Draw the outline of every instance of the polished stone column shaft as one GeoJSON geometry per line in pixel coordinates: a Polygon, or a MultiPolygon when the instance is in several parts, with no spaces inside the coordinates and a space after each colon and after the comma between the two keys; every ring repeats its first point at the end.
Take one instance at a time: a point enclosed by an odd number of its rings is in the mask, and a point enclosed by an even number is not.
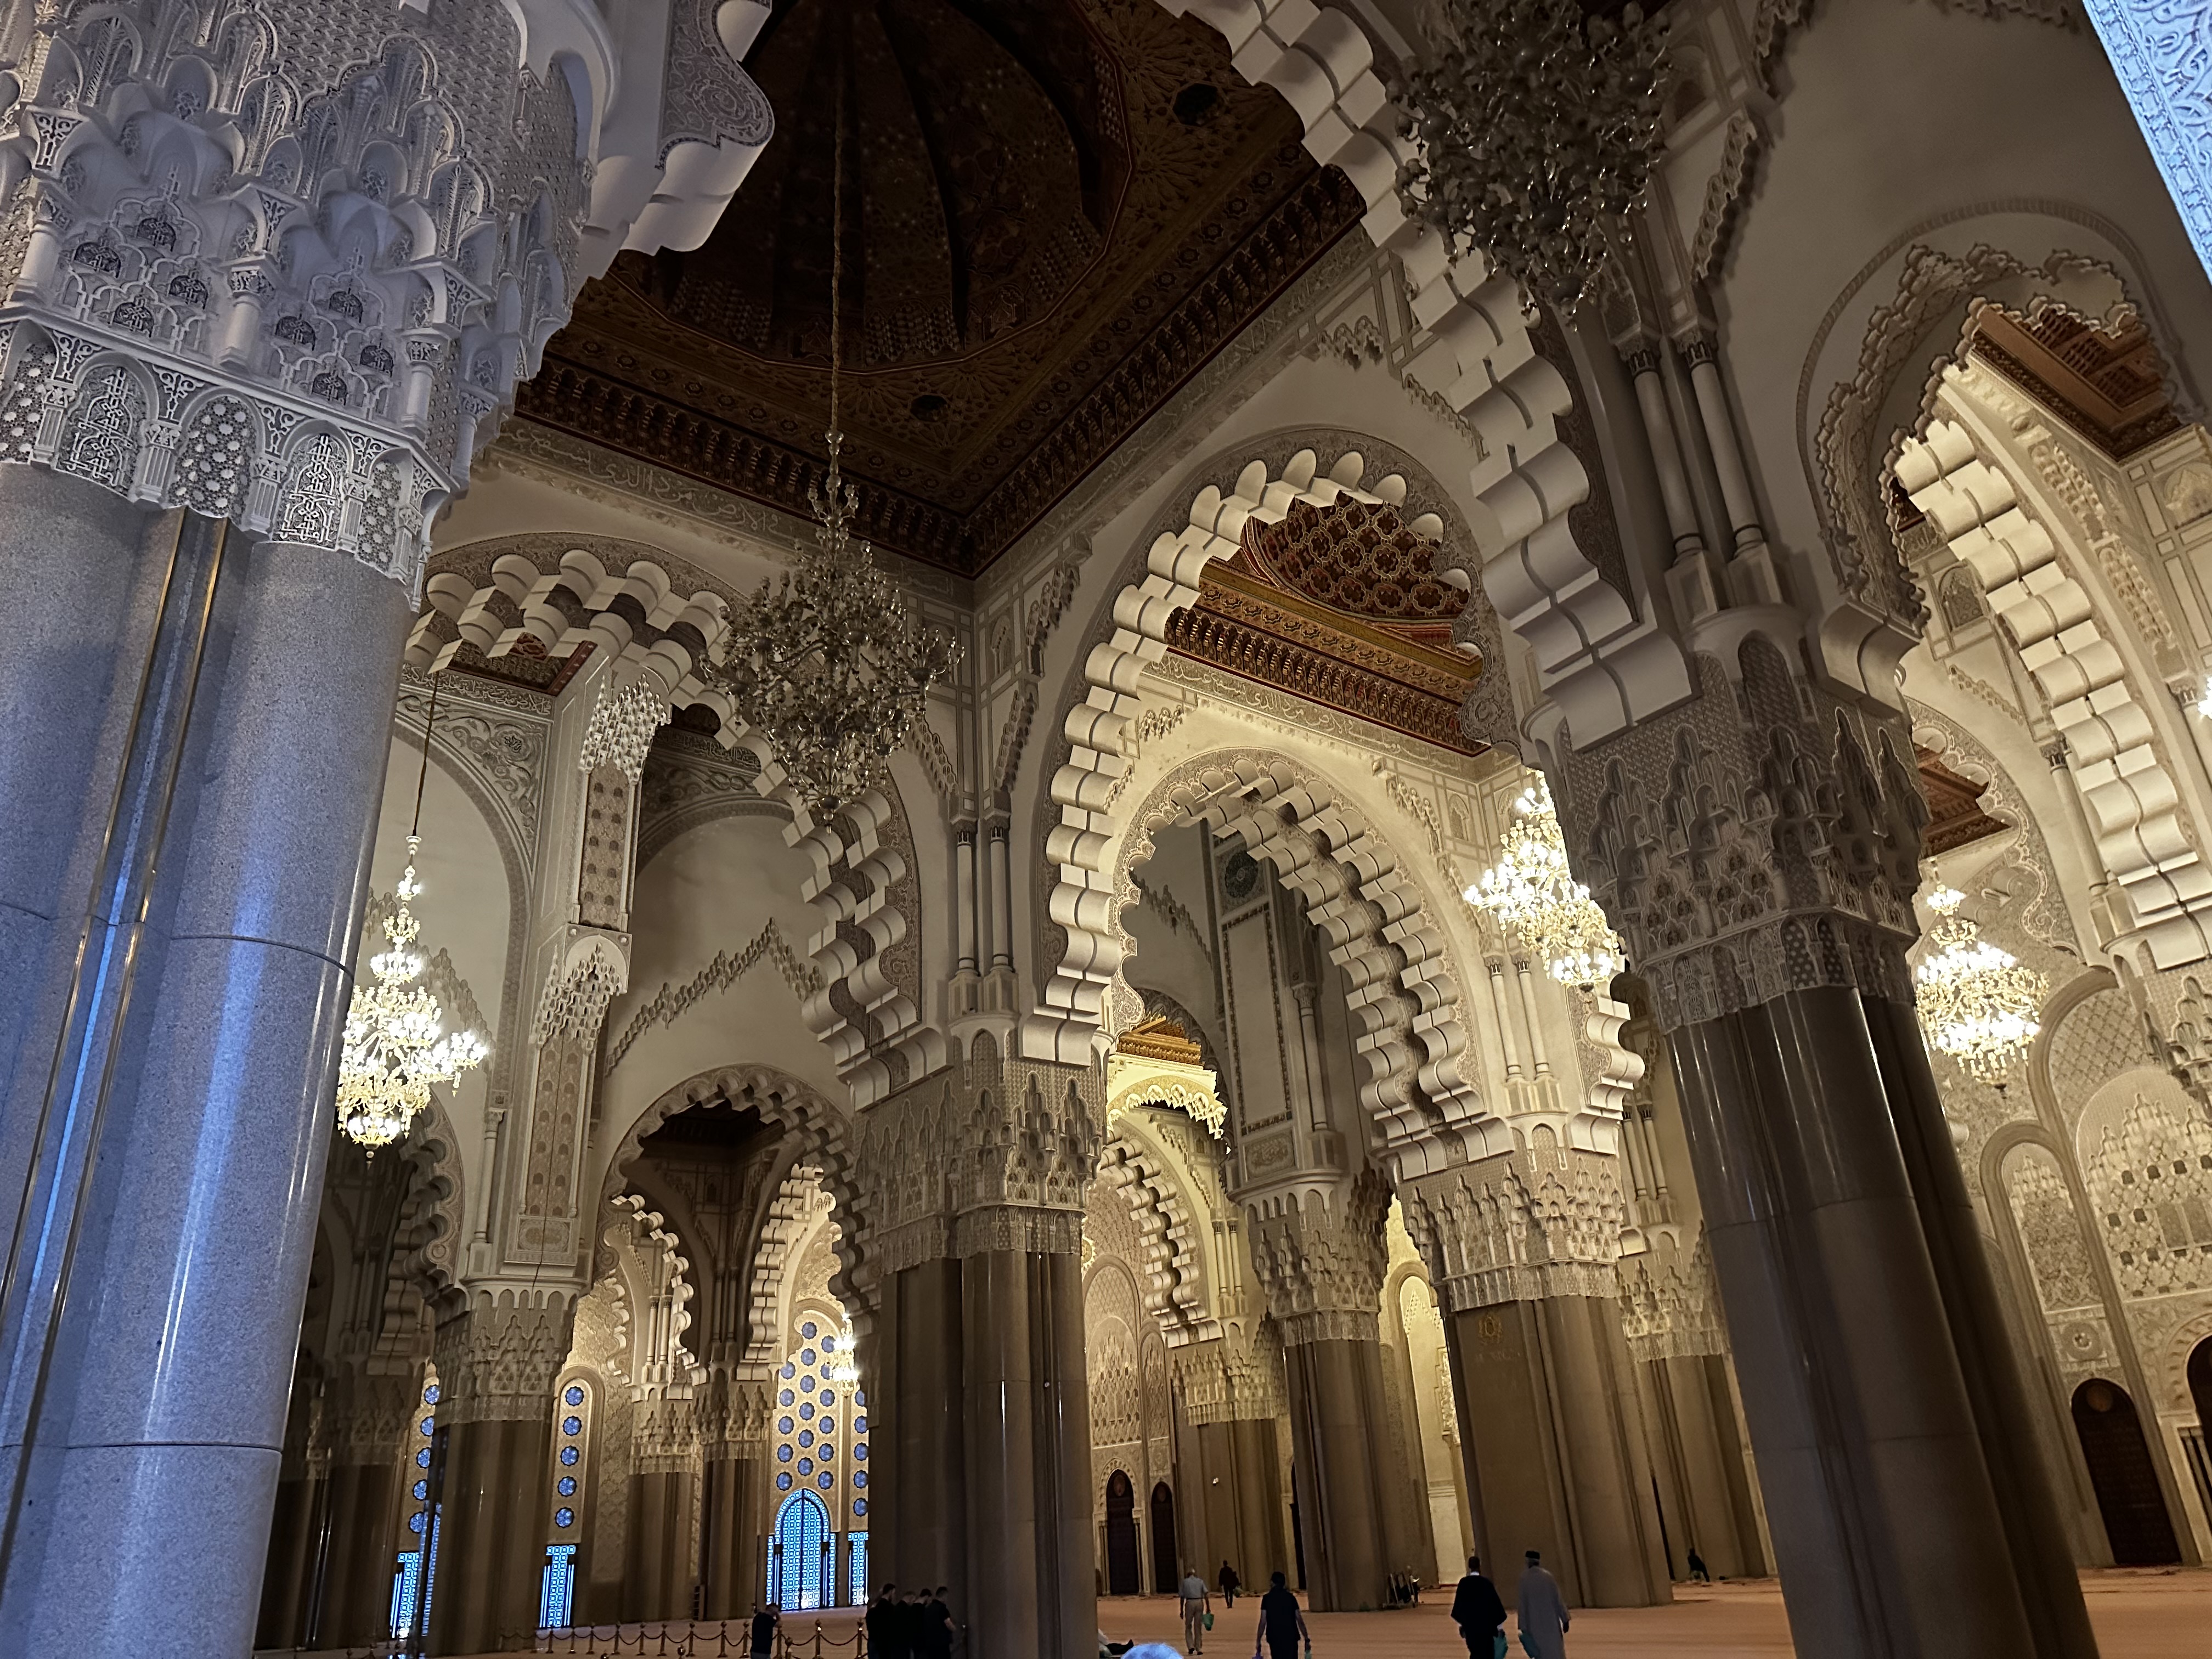
{"type": "Polygon", "coordinates": [[[735,1620],[749,1616],[764,1591],[764,1552],[772,1510],[768,1498],[770,1479],[765,1452],[749,1456],[708,1459],[703,1467],[702,1504],[702,1559],[700,1574],[703,1589],[703,1617],[711,1620],[735,1620]]]}
{"type": "Polygon", "coordinates": [[[1456,1311],[1445,1319],[1469,1486],[1477,1492],[1476,1547],[1510,1602],[1516,1586],[1525,1550],[1537,1548],[1571,1605],[1608,1607],[1663,1604],[1670,1595],[1642,1426],[1635,1408],[1634,1380],[1613,1304],[1589,1297],[1562,1296],[1456,1311]]]}
{"type": "Polygon", "coordinates": [[[690,1556],[693,1508],[696,1499],[696,1477],[687,1470],[662,1469],[635,1473],[630,1479],[625,1583],[625,1620],[663,1620],[691,1617],[691,1590],[695,1579],[690,1556]]]}
{"type": "Polygon", "coordinates": [[[1791,991],[1762,1006],[1679,1030],[1671,1039],[1688,1135],[1797,1650],[1805,1659],[2036,1654],[2050,1659],[2094,1653],[2070,1568],[2061,1584],[2025,1583],[2043,1564],[2015,1541],[2033,1516],[2007,1516],[2008,1502],[2035,1505],[2033,1457],[2025,1437],[2013,1446],[2014,1470],[1996,1473],[1967,1373],[1988,1383],[2003,1353],[1962,1355],[1958,1324],[1974,1319],[1955,1243],[1929,1221],[1943,1205],[1914,1115],[1920,1110],[1893,1032],[1871,1030],[1861,997],[1846,988],[1791,991]]]}
{"type": "Polygon", "coordinates": [[[1309,1591],[1317,1610],[1350,1611],[1388,1606],[1389,1574],[1425,1556],[1408,1527],[1401,1497],[1406,1475],[1390,1448],[1380,1340],[1332,1337],[1285,1345],[1285,1355],[1309,1591]]]}
{"type": "MultiPolygon", "coordinates": [[[[187,519],[165,550],[91,489],[15,466],[0,468],[0,497],[26,541],[0,550],[0,566],[29,558],[53,569],[57,592],[118,599],[94,630],[126,641],[173,573],[167,552],[219,557],[210,599],[187,583],[163,621],[198,635],[179,659],[155,648],[87,693],[131,719],[93,726],[49,685],[8,741],[46,759],[0,778],[0,822],[100,848],[47,907],[46,968],[69,956],[67,974],[42,973],[9,1085],[9,1124],[28,1125],[37,1224],[15,1231],[4,1332],[12,1502],[0,1619],[33,1652],[140,1652],[149,1629],[188,1651],[240,1652],[252,1642],[330,1114],[331,1079],[348,997],[371,831],[381,790],[407,594],[349,557],[317,549],[260,543],[187,519]],[[58,810],[53,775],[82,769],[113,781],[58,810]],[[83,562],[129,568],[128,592],[66,573],[83,562]],[[69,759],[52,744],[95,730],[120,743],[69,759]],[[191,1551],[177,1548],[178,1516],[202,1516],[191,1551]]],[[[35,600],[21,619],[29,635],[65,641],[87,627],[35,600]]]]}

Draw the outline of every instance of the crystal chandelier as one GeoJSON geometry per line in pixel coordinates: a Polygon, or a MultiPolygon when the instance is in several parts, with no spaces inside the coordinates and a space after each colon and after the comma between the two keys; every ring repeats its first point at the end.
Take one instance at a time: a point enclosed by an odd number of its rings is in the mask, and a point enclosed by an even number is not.
{"type": "Polygon", "coordinates": [[[356,984],[350,1001],[342,1044],[337,1103],[340,1127],[351,1139],[374,1152],[404,1136],[416,1115],[428,1106],[432,1084],[448,1083],[486,1058],[488,1046],[472,1032],[444,1033],[442,1007],[429,990],[416,983],[425,964],[412,947],[421,931],[410,902],[422,890],[416,870],[424,781],[436,702],[436,680],[434,675],[413,825],[407,839],[408,861],[396,888],[394,910],[382,925],[389,946],[369,961],[374,984],[356,984]]]}
{"type": "Polygon", "coordinates": [[[1441,233],[1455,254],[1478,250],[1537,297],[1563,309],[1572,307],[1606,257],[1609,231],[1640,198],[1661,150],[1659,82],[1664,70],[1664,26],[1632,3],[1617,21],[1585,14],[1578,0],[1443,0],[1434,65],[1413,70],[1392,90],[1418,153],[1401,168],[1397,188],[1406,212],[1441,233]]]}
{"type": "Polygon", "coordinates": [[[1588,889],[1572,877],[1547,781],[1540,776],[1515,801],[1512,818],[1502,839],[1500,860],[1462,895],[1468,903],[1489,912],[1546,964],[1547,973],[1559,982],[1587,989],[1610,981],[1624,967],[1622,945],[1588,889]]]}
{"type": "Polygon", "coordinates": [[[1927,1042],[1950,1055],[1980,1081],[1999,1085],[2040,1030],[2039,1014],[2049,988],[2045,975],[2021,964],[2012,954],[1980,937],[1977,924],[1956,912],[1966,896],[1955,889],[1942,886],[1929,895],[1928,903],[1938,918],[1928,935],[1933,948],[1915,971],[1919,1018],[1927,1042]]]}
{"type": "Polygon", "coordinates": [[[809,487],[817,544],[790,574],[765,584],[729,617],[729,627],[708,664],[708,676],[726,693],[743,722],[763,733],[787,778],[815,814],[832,813],[872,786],[923,716],[927,694],[950,671],[956,659],[955,641],[943,630],[912,623],[893,582],[874,565],[871,547],[851,534],[859,495],[842,478],[839,410],[843,261],[844,121],[841,78],[835,144],[830,317],[830,404],[826,488],[809,487]]]}

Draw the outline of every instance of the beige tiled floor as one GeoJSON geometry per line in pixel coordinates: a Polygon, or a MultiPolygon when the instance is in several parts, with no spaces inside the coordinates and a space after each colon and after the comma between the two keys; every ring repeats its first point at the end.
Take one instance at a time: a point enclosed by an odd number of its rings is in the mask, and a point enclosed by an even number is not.
{"type": "MultiPolygon", "coordinates": [[[[1590,1609],[1576,1613],[1568,1645],[1571,1659],[1638,1659],[1676,1655],[1708,1659],[1786,1659],[1793,1652],[1778,1584],[1771,1581],[1680,1588],[1672,1606],[1639,1609],[1590,1609]]],[[[2084,1588],[2103,1659],[2212,1659],[2212,1570],[2122,1571],[2085,1573],[2084,1588]]],[[[1465,1649],[1446,1616],[1447,1600],[1435,1597],[1420,1608],[1376,1613],[1316,1614],[1310,1617],[1316,1659],[1463,1659],[1465,1649]]],[[[1110,1599],[1101,1603],[1100,1625],[1111,1636],[1171,1640],[1180,1651],[1181,1628],[1170,1598],[1110,1599]]],[[[1205,1650],[1208,1659],[1247,1659],[1256,1625],[1256,1607],[1242,1600],[1233,1616],[1217,1610],[1217,1626],[1205,1650]]]]}
{"type": "MultiPolygon", "coordinates": [[[[1570,1659],[1788,1659],[1793,1651],[1778,1587],[1771,1580],[1679,1588],[1671,1606],[1638,1609],[1591,1609],[1577,1612],[1568,1645],[1570,1659]]],[[[2087,1572],[2082,1582],[2104,1659],[2212,1659],[2212,1569],[2087,1572]]],[[[1385,1613],[1311,1614],[1315,1659],[1464,1659],[1465,1650],[1446,1614],[1448,1597],[1432,1597],[1424,1607],[1385,1613]]],[[[1099,1626],[1110,1638],[1167,1640],[1181,1653],[1181,1627],[1173,1598],[1111,1598],[1100,1602],[1099,1626]]],[[[1256,1625],[1256,1605],[1247,1598],[1231,1615],[1217,1609],[1218,1626],[1205,1650],[1207,1659],[1247,1659],[1256,1625]]],[[[819,1659],[854,1659],[853,1614],[825,1615],[819,1659]]],[[[793,1659],[815,1659],[813,1615],[799,1615],[786,1620],[793,1659]]],[[[673,1626],[666,1650],[674,1655],[685,1646],[673,1626]]],[[[624,1637],[623,1653],[638,1652],[635,1632],[624,1637]]],[[[696,1650],[705,1659],[717,1659],[712,1641],[696,1650]]],[[[658,1650],[649,1638],[645,1650],[649,1659],[658,1650]]]]}

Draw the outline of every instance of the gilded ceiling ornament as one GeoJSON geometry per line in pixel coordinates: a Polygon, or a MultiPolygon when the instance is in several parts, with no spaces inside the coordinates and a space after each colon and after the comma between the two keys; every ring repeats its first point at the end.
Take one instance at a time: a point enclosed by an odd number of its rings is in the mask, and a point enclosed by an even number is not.
{"type": "Polygon", "coordinates": [[[740,719],[766,737],[783,772],[811,811],[828,815],[874,786],[923,716],[929,690],[949,673],[957,658],[956,643],[945,631],[911,621],[894,583],[875,565],[870,544],[850,535],[859,494],[842,478],[839,416],[843,271],[844,117],[840,93],[833,195],[830,414],[827,488],[809,487],[808,498],[817,522],[817,547],[779,581],[767,582],[729,617],[729,627],[708,665],[708,675],[728,694],[740,719]]]}
{"type": "Polygon", "coordinates": [[[1555,981],[1587,989],[1608,983],[1624,967],[1623,946],[1587,887],[1572,877],[1547,781],[1540,777],[1514,802],[1513,817],[1502,839],[1500,860],[1462,895],[1468,903],[1492,914],[1539,958],[1555,981]]]}
{"type": "Polygon", "coordinates": [[[2039,1012],[2049,990],[2047,976],[2020,963],[2012,954],[1980,937],[1978,925],[1956,912],[1966,896],[1955,889],[1942,886],[1929,894],[1927,902],[1938,918],[1928,935],[1933,949],[1915,971],[1919,1018],[1928,1043],[1952,1056],[1978,1080],[1998,1085],[2039,1032],[2039,1012]]]}
{"type": "Polygon", "coordinates": [[[1457,254],[1477,250],[1546,304],[1572,309],[1606,257],[1612,229],[1639,200],[1662,149],[1660,86],[1665,56],[1665,26],[1633,3],[1615,20],[1584,15],[1577,0],[1443,0],[1435,62],[1410,70],[1392,94],[1405,112],[1403,131],[1419,143],[1417,155],[1401,167],[1397,187],[1404,210],[1444,236],[1457,254]]]}

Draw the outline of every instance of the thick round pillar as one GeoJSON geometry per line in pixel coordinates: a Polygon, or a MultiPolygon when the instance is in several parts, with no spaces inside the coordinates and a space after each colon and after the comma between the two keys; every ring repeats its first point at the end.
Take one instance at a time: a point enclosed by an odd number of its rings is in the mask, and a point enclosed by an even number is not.
{"type": "Polygon", "coordinates": [[[1389,1606],[1389,1538],[1385,1524],[1390,1502],[1382,1483],[1403,1475],[1389,1468],[1379,1340],[1324,1339],[1287,1346],[1285,1352],[1295,1457],[1300,1474],[1301,1520],[1313,1607],[1323,1611],[1357,1611],[1389,1606]]]}
{"type": "Polygon", "coordinates": [[[545,1498],[552,1437],[550,1420],[482,1420],[438,1427],[444,1460],[436,1566],[432,1583],[427,1652],[440,1655],[473,1655],[499,1650],[506,1639],[535,1628],[539,1610],[550,1510],[545,1498]]]}
{"type": "MultiPolygon", "coordinates": [[[[198,1652],[242,1651],[252,1641],[330,1115],[331,1079],[348,999],[370,836],[383,782],[406,592],[348,556],[322,550],[246,540],[228,534],[195,659],[173,761],[141,751],[123,768],[135,834],[159,847],[129,963],[98,961],[97,972],[130,975],[99,1046],[73,1051],[106,1071],[89,1091],[75,1068],[69,1098],[92,1115],[47,1120],[40,1156],[90,1158],[92,1176],[41,1248],[58,1278],[49,1338],[27,1344],[38,1310],[10,1306],[9,1390],[32,1444],[13,1514],[0,1617],[34,1651],[131,1652],[150,1628],[198,1652]],[[177,1516],[204,1516],[189,1553],[175,1548],[177,1516]]],[[[51,550],[55,560],[130,556],[112,545],[51,550]]],[[[80,976],[79,996],[105,991],[80,976]]]]}
{"type": "Polygon", "coordinates": [[[764,1448],[750,1456],[709,1459],[703,1466],[701,1504],[702,1616],[708,1620],[737,1620],[748,1617],[764,1593],[764,1553],[771,1510],[769,1500],[771,1476],[764,1448]]]}
{"type": "Polygon", "coordinates": [[[1899,1112],[1855,991],[1826,988],[1787,993],[1770,1003],[1679,1030],[1671,1038],[1689,1139],[1795,1639],[1803,1659],[1943,1653],[1966,1659],[2058,1651],[2033,1624],[1898,1134],[1899,1112]]]}
{"type": "Polygon", "coordinates": [[[961,1261],[968,1458],[968,1555],[980,1568],[970,1583],[967,1617],[974,1659],[1009,1659],[1038,1651],[1040,1586],[1034,1567],[1042,1540],[1040,1536],[1036,1357],[1032,1351],[1029,1263],[1017,1250],[987,1250],[967,1256],[961,1261]]]}
{"type": "Polygon", "coordinates": [[[327,1479],[323,1536],[316,1541],[320,1565],[320,1595],[310,1615],[309,1635],[314,1646],[347,1647],[389,1639],[392,1576],[395,1570],[403,1484],[396,1449],[392,1457],[368,1464],[334,1464],[327,1479]]]}

